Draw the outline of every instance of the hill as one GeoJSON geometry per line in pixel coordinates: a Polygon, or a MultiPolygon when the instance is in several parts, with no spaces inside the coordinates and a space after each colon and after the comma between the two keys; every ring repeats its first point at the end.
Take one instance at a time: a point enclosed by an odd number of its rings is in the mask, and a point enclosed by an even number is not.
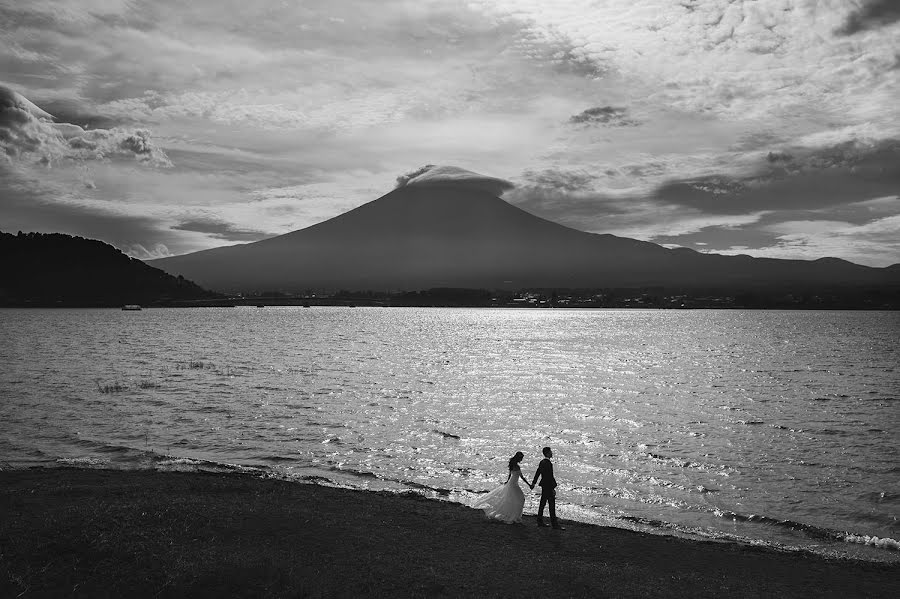
{"type": "Polygon", "coordinates": [[[173,276],[136,259],[127,256],[112,246],[100,241],[60,234],[22,233],[16,235],[0,232],[0,306],[119,306],[130,303],[147,305],[176,301],[214,298],[218,296],[179,276],[173,276]]]}
{"type": "Polygon", "coordinates": [[[414,290],[438,287],[500,289],[550,288],[620,288],[657,287],[695,289],[819,288],[823,286],[900,285],[900,270],[872,268],[832,258],[813,261],[785,260],[704,254],[687,249],[667,249],[655,244],[611,235],[582,232],[542,219],[515,207],[486,190],[438,181],[423,185],[407,185],[335,218],[288,234],[248,244],[225,247],[152,261],[153,265],[220,291],[246,291],[276,289],[292,292],[307,290],[414,290]]]}

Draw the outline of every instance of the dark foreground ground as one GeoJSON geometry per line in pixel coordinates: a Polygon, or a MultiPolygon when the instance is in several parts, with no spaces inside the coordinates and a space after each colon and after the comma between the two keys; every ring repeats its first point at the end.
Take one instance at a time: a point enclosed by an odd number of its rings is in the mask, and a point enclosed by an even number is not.
{"type": "Polygon", "coordinates": [[[900,567],[783,553],[732,544],[697,542],[569,522],[565,531],[536,527],[532,516],[521,526],[487,522],[478,511],[459,505],[408,496],[352,491],[238,475],[54,469],[0,472],[0,597],[437,597],[900,597],[900,567]]]}

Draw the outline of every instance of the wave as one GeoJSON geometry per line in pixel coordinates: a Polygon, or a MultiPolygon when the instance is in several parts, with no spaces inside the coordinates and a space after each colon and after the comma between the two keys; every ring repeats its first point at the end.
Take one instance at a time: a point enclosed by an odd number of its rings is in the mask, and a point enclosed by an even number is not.
{"type": "Polygon", "coordinates": [[[822,428],[824,429],[811,430],[812,433],[817,433],[822,435],[837,436],[854,436],[853,432],[838,429],[822,428]]]}
{"type": "Polygon", "coordinates": [[[297,460],[292,457],[287,456],[273,455],[267,455],[265,456],[259,456],[258,460],[259,459],[266,462],[280,463],[283,462],[293,462],[297,460]]]}
{"type": "Polygon", "coordinates": [[[124,457],[132,454],[135,452],[142,453],[146,450],[143,450],[120,444],[102,442],[82,437],[73,440],[74,445],[87,449],[119,457],[124,457]]]}
{"type": "Polygon", "coordinates": [[[362,471],[351,468],[333,466],[328,468],[333,471],[351,475],[356,477],[363,478],[379,478],[376,474],[366,471],[362,471]]]}
{"type": "Polygon", "coordinates": [[[160,459],[157,463],[157,466],[175,466],[179,465],[200,466],[204,464],[204,461],[187,458],[168,458],[164,459],[160,459]]]}
{"type": "MultiPolygon", "coordinates": [[[[680,513],[698,512],[713,515],[723,520],[751,524],[757,524],[802,534],[808,538],[835,544],[852,543],[893,551],[900,551],[900,542],[890,537],[880,537],[838,530],[789,519],[783,519],[757,514],[745,514],[711,506],[694,503],[681,499],[626,489],[602,489],[573,487],[570,491],[587,495],[600,495],[648,506],[657,506],[674,509],[680,513]]],[[[637,523],[657,529],[678,531],[682,533],[768,545],[773,547],[790,548],[773,541],[764,541],[758,538],[740,537],[728,532],[711,528],[696,528],[662,520],[626,514],[630,510],[625,506],[625,515],[614,516],[616,519],[637,523]]],[[[690,490],[695,490],[701,493],[717,492],[715,489],[707,489],[701,485],[695,489],[687,489],[682,485],[675,484],[671,485],[662,484],[659,486],[690,490]]],[[[891,499],[891,493],[879,494],[878,498],[891,499]]],[[[606,505],[593,505],[594,508],[606,508],[606,505]]],[[[651,478],[648,482],[654,482],[651,478]]]]}
{"type": "Polygon", "coordinates": [[[721,510],[717,509],[712,512],[717,516],[723,519],[741,522],[758,523],[785,528],[796,531],[801,531],[810,536],[815,538],[833,540],[841,540],[847,534],[836,531],[787,519],[783,520],[763,515],[752,514],[748,515],[738,513],[727,510],[721,510]]]}
{"type": "Polygon", "coordinates": [[[399,492],[408,492],[412,489],[429,492],[442,497],[449,497],[455,490],[432,486],[408,480],[380,476],[372,472],[359,470],[347,467],[331,466],[329,470],[343,474],[348,474],[354,477],[364,479],[376,479],[380,481],[397,484],[397,485],[405,488],[399,492]]]}
{"type": "MultiPolygon", "coordinates": [[[[613,469],[601,468],[596,471],[604,475],[609,475],[619,478],[625,479],[630,483],[644,484],[655,487],[659,487],[673,489],[687,493],[698,493],[703,494],[719,492],[720,489],[710,488],[702,484],[691,484],[687,485],[678,483],[658,476],[640,474],[632,470],[626,469],[613,469]]],[[[608,495],[611,491],[598,487],[584,487],[572,486],[571,490],[578,493],[591,494],[601,494],[608,495]]]]}
{"type": "Polygon", "coordinates": [[[650,452],[645,452],[640,455],[648,459],[653,462],[671,467],[677,467],[701,471],[714,474],[720,476],[728,476],[737,472],[735,469],[724,465],[720,465],[697,462],[687,459],[667,456],[650,452]]]}
{"type": "MultiPolygon", "coordinates": [[[[638,524],[651,530],[666,531],[683,535],[749,544],[784,551],[811,551],[808,547],[789,545],[774,541],[768,541],[724,531],[683,525],[652,518],[628,515],[619,515],[612,518],[624,522],[638,524]]],[[[876,536],[859,535],[834,531],[797,522],[777,520],[763,516],[743,516],[745,522],[757,522],[785,526],[793,530],[799,530],[821,541],[829,541],[836,544],[850,544],[863,545],[892,552],[900,550],[900,542],[888,537],[880,538],[876,536]]],[[[830,553],[824,546],[818,546],[819,551],[813,550],[814,553],[830,553]]]]}
{"type": "Polygon", "coordinates": [[[419,489],[432,492],[438,495],[446,497],[451,495],[452,491],[448,489],[426,485],[419,483],[411,481],[393,481],[396,482],[401,482],[406,485],[419,489]]]}
{"type": "Polygon", "coordinates": [[[231,412],[229,409],[221,406],[211,405],[208,405],[193,409],[190,411],[201,413],[213,413],[230,414],[231,412]]]}
{"type": "Polygon", "coordinates": [[[894,539],[886,537],[884,538],[880,538],[875,536],[857,535],[849,534],[844,537],[845,542],[867,545],[889,550],[900,551],[900,542],[894,539]]]}
{"type": "Polygon", "coordinates": [[[108,466],[110,462],[110,459],[98,458],[86,456],[87,457],[61,458],[57,458],[55,463],[72,466],[83,467],[108,466]]]}
{"type": "Polygon", "coordinates": [[[714,514],[722,518],[741,522],[758,523],[801,532],[810,537],[822,540],[862,544],[892,550],[900,550],[900,542],[890,538],[880,538],[875,536],[861,535],[826,528],[788,519],[778,519],[763,515],[745,515],[725,510],[715,510],[714,514]]]}
{"type": "Polygon", "coordinates": [[[797,429],[778,424],[773,424],[771,427],[780,430],[784,430],[788,431],[792,433],[802,433],[807,431],[805,429],[797,428],[797,429]]]}

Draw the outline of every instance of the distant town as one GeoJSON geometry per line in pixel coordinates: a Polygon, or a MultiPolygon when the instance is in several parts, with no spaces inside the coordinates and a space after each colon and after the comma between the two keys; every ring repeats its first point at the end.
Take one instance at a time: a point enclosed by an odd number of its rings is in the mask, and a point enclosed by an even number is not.
{"type": "Polygon", "coordinates": [[[535,309],[618,308],[675,309],[868,309],[892,310],[900,309],[900,289],[862,289],[854,287],[819,290],[802,293],[772,289],[739,292],[666,290],[662,288],[557,290],[535,289],[513,291],[449,288],[435,288],[419,291],[376,292],[343,290],[331,293],[315,292],[296,294],[274,291],[230,295],[221,299],[165,303],[170,306],[344,306],[421,307],[481,307],[535,309]]]}

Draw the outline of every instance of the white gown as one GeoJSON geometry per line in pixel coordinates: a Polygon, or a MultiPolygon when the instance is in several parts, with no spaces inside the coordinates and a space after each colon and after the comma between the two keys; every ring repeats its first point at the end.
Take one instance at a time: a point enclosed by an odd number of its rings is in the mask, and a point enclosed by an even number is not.
{"type": "Polygon", "coordinates": [[[511,471],[507,482],[478,499],[473,505],[474,508],[483,510],[488,518],[496,519],[509,524],[521,522],[525,500],[525,496],[519,484],[521,469],[517,468],[511,471]]]}

